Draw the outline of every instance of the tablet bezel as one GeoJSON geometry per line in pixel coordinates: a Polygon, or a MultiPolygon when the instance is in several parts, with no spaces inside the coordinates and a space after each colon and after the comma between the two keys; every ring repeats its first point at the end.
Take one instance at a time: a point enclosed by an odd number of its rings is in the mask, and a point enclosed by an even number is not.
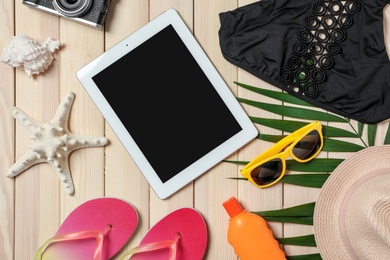
{"type": "Polygon", "coordinates": [[[136,164],[156,194],[161,199],[165,199],[170,196],[207,171],[252,140],[258,135],[258,131],[233,94],[198,43],[175,9],[172,8],[167,10],[133,33],[109,49],[101,55],[77,71],[76,75],[81,84],[89,95],[136,164]],[[92,79],[97,74],[134,49],[146,41],[151,37],[169,25],[172,25],[175,30],[226,105],[242,129],[241,131],[223,143],[170,179],[164,183],[161,180],[119,118],[92,79]]]}

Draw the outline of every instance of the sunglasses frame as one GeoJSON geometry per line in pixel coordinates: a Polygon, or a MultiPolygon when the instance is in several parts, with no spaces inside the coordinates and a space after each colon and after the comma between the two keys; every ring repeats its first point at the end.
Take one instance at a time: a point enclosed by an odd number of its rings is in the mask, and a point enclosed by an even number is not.
{"type": "Polygon", "coordinates": [[[322,132],[322,126],[319,121],[315,121],[297,130],[279,141],[273,146],[269,149],[255,158],[246,165],[241,171],[242,176],[248,179],[251,183],[260,188],[265,188],[271,186],[275,184],[285,175],[286,169],[286,158],[291,157],[295,160],[301,163],[307,162],[311,160],[319,154],[323,148],[324,140],[322,132]],[[282,171],[277,179],[271,182],[264,185],[260,185],[255,182],[252,178],[251,173],[254,169],[263,164],[274,159],[280,159],[282,163],[282,171]],[[317,152],[316,152],[308,158],[304,160],[298,158],[294,155],[292,151],[296,144],[304,137],[314,130],[318,131],[320,139],[320,146],[317,152]]]}

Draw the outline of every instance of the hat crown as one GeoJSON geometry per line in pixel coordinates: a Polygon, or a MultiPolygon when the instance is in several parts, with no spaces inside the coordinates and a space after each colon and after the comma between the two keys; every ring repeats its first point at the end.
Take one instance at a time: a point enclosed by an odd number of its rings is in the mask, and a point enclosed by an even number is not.
{"type": "Polygon", "coordinates": [[[390,223],[389,219],[390,213],[390,195],[389,191],[390,183],[390,169],[379,169],[357,180],[348,190],[341,205],[341,212],[339,217],[340,221],[340,232],[344,245],[352,258],[363,259],[390,259],[390,223]]]}
{"type": "Polygon", "coordinates": [[[322,258],[325,260],[390,259],[390,145],[384,145],[371,147],[361,150],[342,162],[333,172],[322,187],[315,206],[313,224],[316,243],[322,258]]]}

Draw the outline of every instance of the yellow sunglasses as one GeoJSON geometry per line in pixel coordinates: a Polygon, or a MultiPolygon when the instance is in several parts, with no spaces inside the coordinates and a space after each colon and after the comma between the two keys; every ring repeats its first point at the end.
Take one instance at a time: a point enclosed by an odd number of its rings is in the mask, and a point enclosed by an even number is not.
{"type": "Polygon", "coordinates": [[[246,178],[257,187],[261,188],[265,188],[275,184],[284,176],[286,169],[286,159],[291,156],[294,159],[299,162],[304,163],[309,161],[319,154],[323,146],[322,124],[318,121],[314,121],[283,138],[267,151],[259,155],[245,166],[241,171],[242,176],[246,178]]]}

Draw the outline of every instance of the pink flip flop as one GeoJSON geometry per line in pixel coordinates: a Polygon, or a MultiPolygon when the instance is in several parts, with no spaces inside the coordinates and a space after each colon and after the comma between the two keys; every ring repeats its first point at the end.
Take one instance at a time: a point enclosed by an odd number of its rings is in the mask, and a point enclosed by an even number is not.
{"type": "Polygon", "coordinates": [[[125,253],[120,259],[126,259],[137,260],[199,260],[203,259],[207,245],[207,238],[208,236],[206,224],[201,214],[197,211],[191,208],[181,208],[169,214],[151,228],[138,246],[125,253]]]}
{"type": "Polygon", "coordinates": [[[138,224],[138,214],[135,208],[130,204],[124,200],[113,198],[98,198],[83,203],[70,213],[60,227],[55,236],[44,243],[38,250],[35,256],[34,260],[43,259],[54,259],[58,260],[62,259],[83,260],[87,259],[100,260],[104,260],[112,258],[125,244],[130,238],[134,232],[138,224]]]}

